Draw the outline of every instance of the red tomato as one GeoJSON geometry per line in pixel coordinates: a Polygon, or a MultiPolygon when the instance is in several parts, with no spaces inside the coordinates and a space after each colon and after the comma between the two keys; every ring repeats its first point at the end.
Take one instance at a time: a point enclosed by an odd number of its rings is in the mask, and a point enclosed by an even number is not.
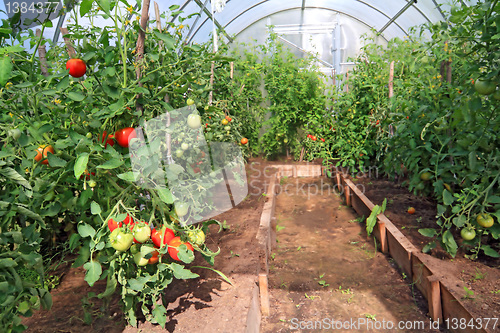
{"type": "Polygon", "coordinates": [[[174,231],[164,226],[160,229],[159,230],[155,228],[152,230],[151,235],[151,239],[154,245],[158,248],[162,247],[175,237],[174,232],[174,231]],[[162,236],[163,233],[163,241],[161,240],[162,236]]]}
{"type": "Polygon", "coordinates": [[[311,138],[314,142],[315,141],[317,140],[316,136],[312,135],[311,138]]]}
{"type": "Polygon", "coordinates": [[[325,139],[323,138],[320,139],[322,140],[320,141],[325,142],[325,139]]]}
{"type": "Polygon", "coordinates": [[[172,259],[179,261],[179,259],[177,255],[179,251],[177,248],[182,244],[186,245],[186,246],[189,250],[194,251],[193,247],[190,243],[181,241],[180,237],[176,237],[172,238],[168,244],[168,252],[172,259]]]}
{"type": "Polygon", "coordinates": [[[71,59],[67,61],[66,65],[66,69],[69,69],[69,73],[72,77],[79,78],[83,76],[86,72],[86,66],[85,62],[81,59],[75,58],[76,59],[71,59]]]}
{"type": "Polygon", "coordinates": [[[242,138],[241,140],[241,144],[245,145],[246,144],[248,143],[248,139],[246,138],[242,138]]]}
{"type": "Polygon", "coordinates": [[[47,154],[49,153],[54,154],[55,152],[52,146],[50,145],[41,145],[36,149],[37,154],[34,159],[37,162],[41,160],[43,161],[41,163],[47,165],[48,163],[47,154]]]}
{"type": "Polygon", "coordinates": [[[121,227],[122,226],[122,222],[118,222],[112,219],[109,219],[107,223],[108,225],[109,230],[112,232],[117,228],[121,227]]]}
{"type": "Polygon", "coordinates": [[[416,211],[414,207],[409,207],[407,211],[409,214],[415,214],[416,211]]]}
{"type": "Polygon", "coordinates": [[[101,138],[100,142],[105,144],[105,148],[106,148],[108,144],[112,146],[114,146],[115,142],[113,139],[113,135],[107,135],[107,131],[104,131],[101,137],[101,138]],[[107,140],[106,138],[107,136],[107,140]]]}
{"type": "Polygon", "coordinates": [[[148,264],[156,264],[159,260],[159,255],[158,251],[154,251],[150,254],[152,254],[152,257],[148,259],[148,264]]]}
{"type": "Polygon", "coordinates": [[[129,143],[132,138],[136,138],[137,136],[134,128],[130,127],[126,127],[117,131],[115,134],[115,138],[118,144],[122,147],[128,148],[129,147],[129,143]]]}

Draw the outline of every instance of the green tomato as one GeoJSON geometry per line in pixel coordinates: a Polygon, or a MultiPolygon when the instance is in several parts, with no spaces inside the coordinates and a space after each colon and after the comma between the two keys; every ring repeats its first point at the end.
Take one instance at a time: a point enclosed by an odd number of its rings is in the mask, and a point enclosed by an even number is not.
{"type": "Polygon", "coordinates": [[[177,154],[175,155],[179,158],[183,156],[184,151],[181,149],[177,149],[175,154],[177,154]]]}
{"type": "Polygon", "coordinates": [[[461,229],[461,236],[464,240],[469,241],[474,239],[476,235],[475,229],[468,227],[461,229]]]}
{"type": "Polygon", "coordinates": [[[97,184],[95,180],[90,180],[89,179],[88,184],[91,188],[94,188],[97,184]]]}
{"type": "Polygon", "coordinates": [[[133,242],[133,235],[130,233],[128,233],[119,228],[117,228],[110,234],[109,239],[112,247],[116,250],[122,252],[127,251],[131,246],[133,242]]]}
{"type": "Polygon", "coordinates": [[[132,231],[134,236],[135,240],[141,243],[143,243],[150,239],[151,233],[151,229],[146,223],[142,222],[135,224],[135,225],[132,231]]]}
{"type": "Polygon", "coordinates": [[[193,99],[189,98],[188,98],[186,102],[187,105],[190,106],[194,104],[195,103],[193,99]]]}
{"type": "Polygon", "coordinates": [[[92,133],[88,132],[86,135],[86,138],[91,139],[92,139],[92,133]]]}
{"type": "Polygon", "coordinates": [[[488,95],[494,93],[496,89],[496,87],[494,83],[490,81],[479,78],[475,82],[474,87],[477,93],[483,95],[488,95]]]}
{"type": "Polygon", "coordinates": [[[231,127],[230,126],[226,126],[225,125],[224,130],[229,131],[230,131],[231,127]]]}
{"type": "Polygon", "coordinates": [[[188,230],[187,233],[188,238],[190,243],[198,245],[202,245],[205,241],[206,237],[204,232],[200,229],[195,229],[193,230],[188,230]]]}
{"type": "Polygon", "coordinates": [[[201,117],[197,114],[190,114],[187,119],[187,123],[190,128],[195,129],[199,128],[201,125],[201,117]]]}
{"type": "Polygon", "coordinates": [[[17,128],[15,128],[10,130],[9,131],[9,135],[16,140],[18,140],[19,139],[21,135],[21,131],[17,128]]]}
{"type": "Polygon", "coordinates": [[[141,252],[138,252],[134,254],[134,262],[139,266],[144,266],[148,264],[149,260],[143,257],[142,258],[141,252]]]}
{"type": "Polygon", "coordinates": [[[186,215],[188,211],[189,206],[185,203],[179,203],[175,204],[175,211],[177,215],[177,216],[182,217],[186,215]]]}
{"type": "Polygon", "coordinates": [[[183,150],[187,150],[189,148],[189,144],[187,143],[182,143],[181,148],[183,150]]]}

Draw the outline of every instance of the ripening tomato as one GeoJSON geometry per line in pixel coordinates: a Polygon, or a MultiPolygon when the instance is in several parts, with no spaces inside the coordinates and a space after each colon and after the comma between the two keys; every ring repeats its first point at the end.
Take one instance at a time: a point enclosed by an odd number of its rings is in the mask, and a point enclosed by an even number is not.
{"type": "Polygon", "coordinates": [[[168,244],[168,252],[172,259],[177,260],[175,261],[180,261],[178,257],[178,251],[179,253],[178,247],[182,245],[183,243],[187,248],[188,250],[193,251],[195,251],[193,247],[190,243],[181,241],[180,237],[176,237],[172,238],[168,244]]]}
{"type": "Polygon", "coordinates": [[[311,136],[311,140],[316,141],[317,139],[317,137],[313,135],[311,136]]]}
{"type": "Polygon", "coordinates": [[[248,139],[246,138],[242,138],[241,140],[241,144],[244,145],[248,143],[248,139]]]}
{"type": "Polygon", "coordinates": [[[482,213],[477,215],[476,222],[481,226],[485,228],[490,228],[494,223],[493,217],[491,215],[484,213],[482,213]]]}
{"type": "Polygon", "coordinates": [[[221,123],[223,124],[221,125],[227,125],[229,123],[227,119],[222,119],[221,123]]]}
{"type": "Polygon", "coordinates": [[[131,127],[128,127],[117,130],[114,137],[117,142],[121,147],[128,148],[130,140],[137,137],[137,135],[135,129],[131,127]]]}
{"type": "Polygon", "coordinates": [[[114,146],[115,142],[113,139],[114,136],[110,134],[111,135],[107,135],[107,131],[103,131],[103,133],[100,140],[100,143],[104,143],[105,147],[106,148],[108,144],[112,146],[114,146]]]}
{"type": "Polygon", "coordinates": [[[107,223],[109,228],[110,232],[112,232],[117,228],[121,227],[122,226],[122,222],[118,222],[110,218],[107,223]]]}
{"type": "Polygon", "coordinates": [[[415,214],[416,210],[414,207],[409,207],[407,211],[408,213],[412,215],[415,214]]]}
{"type": "Polygon", "coordinates": [[[158,263],[159,259],[159,252],[155,250],[151,253],[152,255],[150,259],[149,257],[148,264],[154,264],[158,263]]]}
{"type": "Polygon", "coordinates": [[[49,153],[54,154],[55,152],[52,146],[50,145],[41,145],[36,149],[37,154],[34,159],[37,162],[41,160],[43,161],[41,163],[46,165],[49,163],[47,158],[47,154],[49,153]]]}
{"type": "Polygon", "coordinates": [[[162,247],[166,244],[173,238],[175,237],[174,232],[174,231],[164,226],[160,229],[158,229],[154,228],[151,233],[151,239],[154,245],[158,248],[162,247]],[[162,237],[163,235],[163,239],[162,241],[162,237]]]}
{"type": "Polygon", "coordinates": [[[86,65],[84,61],[81,59],[75,58],[67,61],[66,65],[66,69],[69,69],[69,73],[72,77],[79,78],[83,76],[86,72],[86,65]]]}

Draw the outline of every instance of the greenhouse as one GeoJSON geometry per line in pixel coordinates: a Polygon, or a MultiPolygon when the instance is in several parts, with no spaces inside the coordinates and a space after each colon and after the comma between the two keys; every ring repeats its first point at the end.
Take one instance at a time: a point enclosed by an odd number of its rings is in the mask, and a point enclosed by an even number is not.
{"type": "Polygon", "coordinates": [[[0,332],[244,332],[253,333],[350,331],[365,332],[500,332],[500,2],[496,0],[287,0],[238,1],[234,0],[80,0],[3,0],[0,11],[0,332]]]}

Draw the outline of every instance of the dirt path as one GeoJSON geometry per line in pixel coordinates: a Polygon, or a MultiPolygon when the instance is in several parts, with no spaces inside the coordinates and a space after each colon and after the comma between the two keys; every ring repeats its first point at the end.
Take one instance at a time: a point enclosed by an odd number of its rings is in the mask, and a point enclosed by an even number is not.
{"type": "Polygon", "coordinates": [[[409,279],[404,279],[392,260],[376,250],[373,238],[367,238],[364,225],[359,223],[358,217],[352,209],[343,205],[340,197],[332,193],[332,187],[327,179],[307,178],[290,178],[282,181],[281,192],[277,200],[276,212],[277,224],[277,246],[274,257],[270,264],[270,286],[271,316],[263,320],[262,332],[268,333],[289,332],[323,332],[335,328],[339,331],[376,332],[440,332],[429,328],[430,319],[427,315],[426,302],[412,287],[409,279]],[[410,329],[398,329],[400,322],[410,329]]]}

